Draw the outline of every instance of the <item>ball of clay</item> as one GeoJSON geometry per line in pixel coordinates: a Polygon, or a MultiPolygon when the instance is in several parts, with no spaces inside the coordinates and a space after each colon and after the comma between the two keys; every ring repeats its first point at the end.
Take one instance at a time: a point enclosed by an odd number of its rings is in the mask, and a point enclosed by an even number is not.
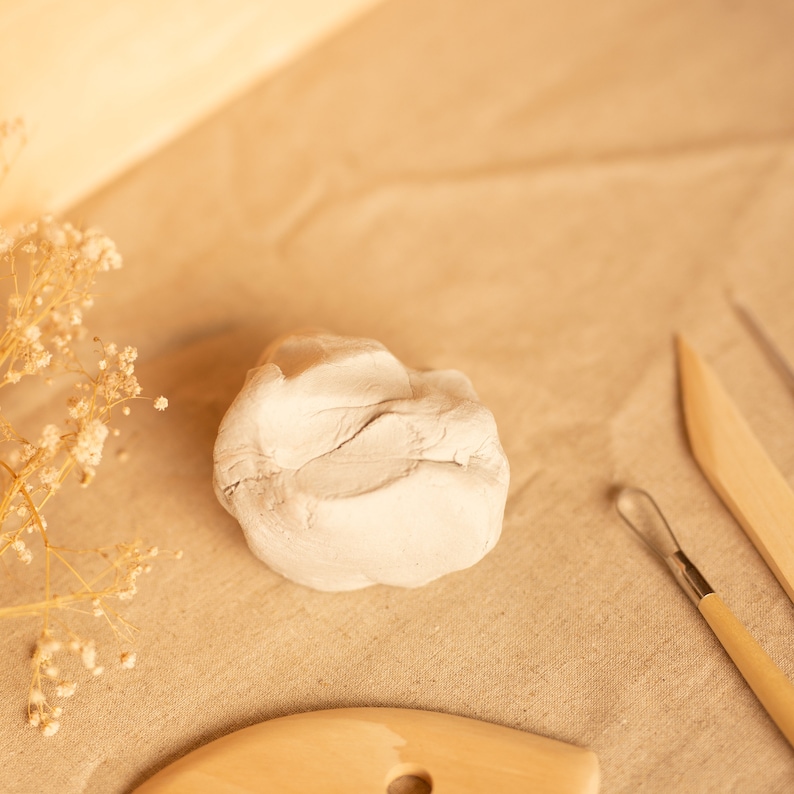
{"type": "Polygon", "coordinates": [[[379,342],[312,331],[284,336],[266,350],[221,422],[214,452],[214,489],[221,504],[239,521],[253,553],[286,578],[321,591],[353,590],[377,583],[414,587],[477,563],[496,543],[500,534],[509,479],[509,465],[500,444],[493,415],[480,403],[468,377],[457,371],[416,371],[406,368],[379,342]]]}

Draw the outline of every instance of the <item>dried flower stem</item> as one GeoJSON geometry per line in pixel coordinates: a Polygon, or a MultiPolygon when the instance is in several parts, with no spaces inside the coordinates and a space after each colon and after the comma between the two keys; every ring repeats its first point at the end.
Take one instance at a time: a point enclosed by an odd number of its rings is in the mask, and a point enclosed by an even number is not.
{"type": "MultiPolygon", "coordinates": [[[[95,640],[82,637],[66,619],[73,615],[99,617],[117,641],[120,666],[133,668],[137,656],[129,649],[139,629],[124,618],[117,603],[131,599],[137,591],[137,577],[151,570],[151,560],[160,553],[156,547],[145,548],[139,541],[91,549],[77,549],[54,543],[42,510],[74,473],[84,487],[94,478],[108,434],[121,432],[111,424],[117,413],[128,415],[130,401],[143,399],[134,368],[137,352],[133,347],[120,348],[93,337],[99,359],[93,375],[81,365],[76,350],[87,338],[82,312],[93,304],[93,288],[97,274],[121,268],[121,258],[111,240],[95,229],[82,230],[47,217],[21,228],[14,237],[0,225],[0,265],[5,264],[5,275],[0,274],[0,295],[7,293],[5,327],[0,336],[0,389],[12,387],[30,375],[42,375],[49,384],[56,375],[72,376],[74,392],[67,401],[65,422],[44,425],[35,443],[17,432],[7,417],[0,412],[0,561],[12,555],[25,567],[35,558],[29,543],[37,542],[43,553],[42,597],[26,603],[0,605],[0,618],[38,616],[42,626],[32,654],[27,720],[47,737],[58,732],[62,708],[53,699],[72,696],[78,684],[61,672],[62,659],[69,666],[69,657],[77,657],[85,671],[98,676],[104,669],[97,664],[95,640]],[[56,569],[60,580],[70,582],[66,596],[53,593],[56,569]]],[[[11,161],[4,143],[12,127],[0,124],[0,182],[11,161]]],[[[157,411],[166,409],[165,396],[152,401],[157,411]]]]}

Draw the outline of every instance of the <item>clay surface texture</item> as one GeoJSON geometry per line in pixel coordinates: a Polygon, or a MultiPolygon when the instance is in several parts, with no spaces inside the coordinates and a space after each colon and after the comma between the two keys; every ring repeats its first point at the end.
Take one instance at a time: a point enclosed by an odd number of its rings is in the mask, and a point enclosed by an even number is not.
{"type": "Polygon", "coordinates": [[[494,546],[500,536],[510,470],[490,411],[480,403],[469,379],[456,370],[418,371],[407,369],[379,342],[312,331],[281,337],[264,352],[259,366],[249,372],[244,385],[221,422],[214,452],[214,489],[221,504],[239,521],[253,553],[282,575],[298,583],[326,591],[352,590],[378,583],[408,587],[421,586],[445,574],[474,565],[494,546]]]}

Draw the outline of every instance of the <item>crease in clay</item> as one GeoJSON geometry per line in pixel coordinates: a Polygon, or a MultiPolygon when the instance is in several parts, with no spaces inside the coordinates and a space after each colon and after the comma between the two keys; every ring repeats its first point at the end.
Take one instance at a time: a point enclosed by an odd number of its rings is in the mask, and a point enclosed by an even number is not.
{"type": "Polygon", "coordinates": [[[221,422],[214,452],[214,487],[220,503],[239,521],[252,552],[285,577],[322,591],[352,590],[378,583],[414,587],[474,564],[496,545],[501,529],[509,479],[509,466],[499,441],[493,414],[480,403],[469,379],[456,370],[422,372],[408,369],[377,341],[311,331],[284,336],[265,349],[258,366],[247,373],[243,387],[221,422]]]}

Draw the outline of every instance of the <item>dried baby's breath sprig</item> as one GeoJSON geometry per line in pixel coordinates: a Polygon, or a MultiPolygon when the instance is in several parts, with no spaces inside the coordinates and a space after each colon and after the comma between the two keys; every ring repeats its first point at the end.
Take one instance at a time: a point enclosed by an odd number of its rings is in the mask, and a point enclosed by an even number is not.
{"type": "MultiPolygon", "coordinates": [[[[74,383],[63,418],[42,425],[39,433],[31,438],[23,436],[0,410],[0,558],[13,572],[13,581],[26,569],[41,577],[41,598],[24,604],[0,604],[0,617],[39,616],[42,625],[31,655],[32,672],[28,698],[28,722],[49,737],[59,730],[63,706],[56,703],[76,693],[80,677],[101,675],[104,668],[98,664],[96,641],[71,627],[74,622],[93,618],[116,639],[119,666],[129,669],[135,666],[136,655],[131,649],[137,629],[122,616],[121,607],[136,594],[139,577],[148,572],[159,549],[134,542],[93,549],[75,549],[54,540],[59,533],[49,528],[43,511],[50,499],[72,478],[85,487],[94,479],[109,433],[118,434],[115,418],[129,413],[129,401],[141,398],[142,390],[135,373],[136,349],[89,339],[82,316],[94,301],[93,286],[99,273],[119,269],[123,263],[112,241],[96,229],[83,230],[47,216],[12,233],[0,226],[0,293],[5,299],[5,325],[0,337],[0,393],[32,375],[43,377],[48,383],[58,376],[70,376],[74,383]],[[77,350],[88,346],[97,354],[96,370],[92,372],[82,366],[77,350]],[[66,595],[57,595],[53,590],[55,580],[67,585],[66,595]]],[[[164,396],[153,401],[154,409],[164,410],[168,403],[164,396]]],[[[8,161],[5,149],[0,154],[0,172],[8,161]]]]}

